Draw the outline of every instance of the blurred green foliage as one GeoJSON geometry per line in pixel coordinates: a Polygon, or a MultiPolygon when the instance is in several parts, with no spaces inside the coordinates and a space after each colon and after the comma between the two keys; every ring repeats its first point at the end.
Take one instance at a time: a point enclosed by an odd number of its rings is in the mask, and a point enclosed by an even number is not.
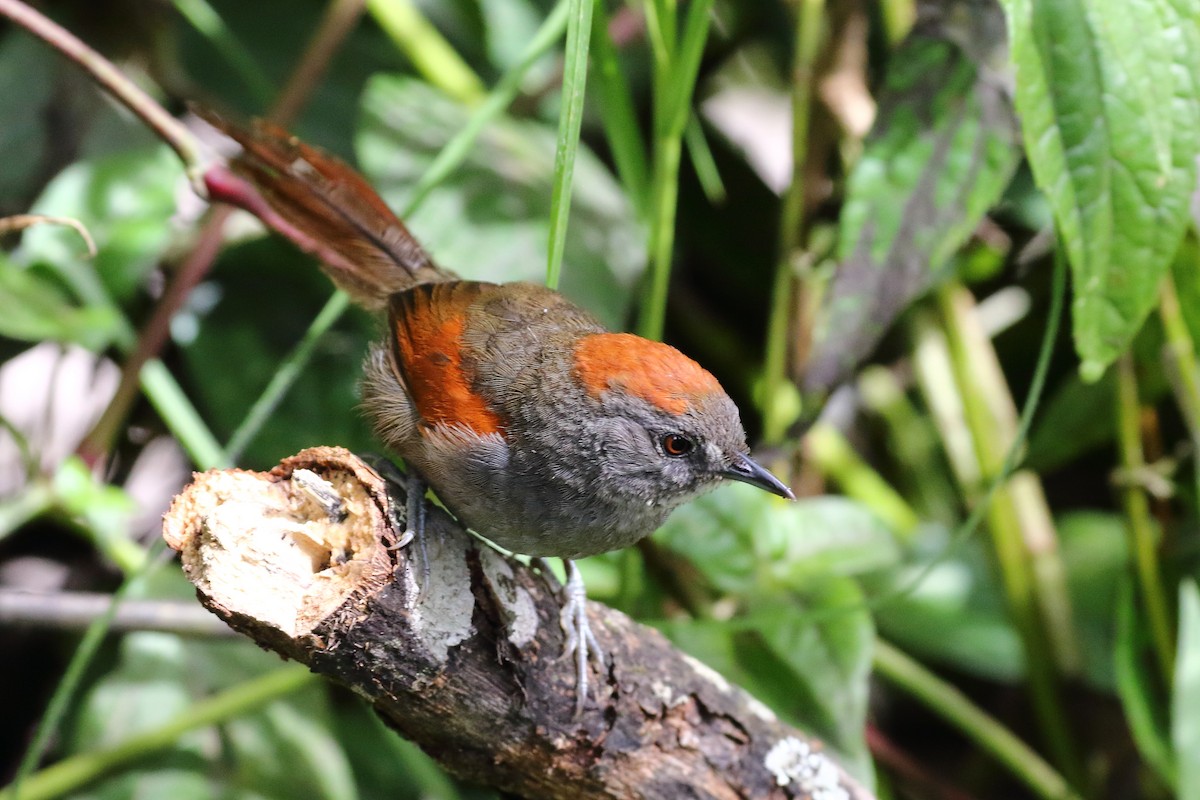
{"type": "MultiPolygon", "coordinates": [[[[593,596],[633,615],[828,744],[846,766],[886,796],[929,796],[931,782],[977,797],[1063,796],[1063,777],[1081,797],[1117,796],[1130,784],[1144,797],[1200,799],[1200,519],[1196,459],[1200,430],[1194,338],[1200,334],[1200,249],[1191,212],[1200,139],[1200,7],[1195,0],[1032,2],[712,3],[604,3],[613,36],[596,26],[586,104],[563,250],[562,290],[616,329],[665,324],[665,337],[713,369],[741,404],[751,432],[768,416],[816,425],[856,459],[825,460],[798,423],[765,457],[805,495],[790,505],[738,483],[677,511],[646,549],[598,556],[581,565],[593,596]],[[1043,342],[1056,248],[1072,274],[1070,333],[1043,342]],[[942,694],[925,695],[873,654],[878,636],[922,661],[942,694]],[[1017,413],[1045,348],[1050,380],[1027,442],[1018,441],[1017,413]],[[762,388],[766,350],[787,353],[787,386],[768,397],[762,388]],[[950,712],[962,693],[993,715],[976,727],[950,712]],[[1117,414],[1132,395],[1140,441],[1118,438],[1117,414]],[[793,69],[800,35],[817,37],[811,71],[793,69]],[[993,734],[1005,725],[1029,744],[1015,759],[993,734]],[[1170,621],[1167,658],[1150,621],[1156,608],[1170,621]],[[799,230],[779,232],[787,202],[803,207],[799,230]],[[797,5],[815,13],[820,30],[797,30],[797,5]],[[812,102],[793,136],[794,97],[812,102]],[[1011,450],[1021,471],[1011,479],[998,468],[1011,450]],[[981,536],[966,522],[974,510],[987,511],[981,536]],[[1013,767],[1036,750],[1050,766],[1013,767]]],[[[104,590],[145,563],[150,537],[133,522],[146,502],[130,475],[147,442],[197,423],[214,442],[227,442],[329,298],[332,287],[309,260],[237,217],[221,254],[175,311],[155,378],[121,416],[103,481],[72,454],[109,401],[100,388],[56,400],[52,369],[34,391],[14,357],[40,341],[81,347],[120,362],[129,356],[178,267],[196,249],[202,214],[173,155],[39,43],[9,25],[0,30],[0,214],[33,213],[78,219],[98,244],[94,260],[71,229],[36,225],[3,242],[0,283],[0,568],[32,554],[71,569],[67,585],[104,590]],[[79,405],[65,447],[34,422],[79,405]],[[46,413],[17,414],[21,396],[38,398],[46,413]]],[[[503,75],[516,81],[514,102],[489,115],[456,166],[430,189],[406,223],[440,263],[465,277],[496,281],[544,279],[556,167],[563,43],[529,59],[528,44],[555,9],[549,0],[456,0],[417,6],[473,81],[451,87],[422,54],[367,16],[349,33],[293,127],[305,139],[355,161],[394,209],[408,206],[441,152],[475,122],[503,75]]],[[[489,798],[493,792],[457,784],[344,693],[315,682],[243,715],[177,737],[166,750],[75,791],[71,797],[489,798]]],[[[192,99],[244,116],[264,113],[323,17],[320,2],[152,2],[58,3],[51,10],[178,112],[192,99]]],[[[111,637],[87,671],[50,755],[56,762],[105,751],[277,666],[248,643],[139,632],[111,637]]],[[[379,323],[353,310],[321,337],[284,399],[251,436],[237,466],[262,469],[311,444],[378,450],[356,409],[360,360],[379,323]]],[[[36,682],[0,727],[0,775],[8,776],[29,739],[62,654],[20,650],[21,634],[0,627],[0,680],[36,682]]],[[[157,569],[137,594],[168,601],[192,596],[175,566],[157,569]]]]}

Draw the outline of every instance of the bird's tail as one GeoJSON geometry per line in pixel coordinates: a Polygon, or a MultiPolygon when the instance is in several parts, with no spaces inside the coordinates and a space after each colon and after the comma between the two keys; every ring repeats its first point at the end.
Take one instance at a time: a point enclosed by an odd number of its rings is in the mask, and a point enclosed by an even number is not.
{"type": "Polygon", "coordinates": [[[364,307],[382,308],[389,296],[418,284],[452,279],[454,275],[437,267],[392,211],[357,171],[335,156],[300,141],[279,126],[258,119],[245,129],[206,109],[194,109],[201,117],[240,144],[243,151],[229,162],[233,172],[223,167],[212,167],[204,175],[210,199],[238,205],[259,217],[264,223],[321,261],[330,278],[364,307]]]}

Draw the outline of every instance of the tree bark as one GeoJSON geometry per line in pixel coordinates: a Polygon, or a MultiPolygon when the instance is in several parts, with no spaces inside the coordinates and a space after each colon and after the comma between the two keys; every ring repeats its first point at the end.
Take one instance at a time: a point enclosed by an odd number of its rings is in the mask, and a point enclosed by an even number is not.
{"type": "Polygon", "coordinates": [[[530,798],[817,798],[821,800],[870,799],[870,795],[824,754],[821,743],[780,722],[769,709],[701,663],[675,649],[662,635],[599,603],[588,603],[591,626],[608,659],[605,672],[592,667],[590,696],[581,717],[574,716],[575,679],[572,658],[564,659],[557,586],[552,579],[484,545],[437,508],[430,507],[425,530],[430,577],[420,591],[422,561],[415,545],[395,550],[404,507],[403,487],[386,481],[360,459],[338,447],[306,449],[265,474],[226,469],[197,475],[164,518],[164,538],[178,552],[203,605],[256,642],[344,685],[366,699],[393,728],[422,747],[453,774],[530,798]]]}

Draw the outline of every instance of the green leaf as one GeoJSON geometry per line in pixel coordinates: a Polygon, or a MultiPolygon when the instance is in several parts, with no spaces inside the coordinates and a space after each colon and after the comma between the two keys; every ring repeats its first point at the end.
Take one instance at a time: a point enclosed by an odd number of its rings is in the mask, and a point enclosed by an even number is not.
{"type": "Polygon", "coordinates": [[[57,283],[33,269],[22,269],[0,254],[0,336],[33,342],[46,340],[77,343],[96,352],[112,343],[120,328],[120,317],[114,309],[104,306],[80,306],[73,302],[57,283]]]}
{"type": "Polygon", "coordinates": [[[53,488],[59,509],[78,523],[99,550],[127,574],[142,566],[146,551],[131,538],[131,520],[136,510],[135,502],[122,488],[100,481],[78,456],[71,456],[61,464],[53,477],[53,488]]]}
{"type": "Polygon", "coordinates": [[[570,9],[564,58],[564,68],[562,86],[562,104],[555,157],[552,194],[549,217],[550,223],[546,285],[556,290],[559,284],[569,217],[576,157],[580,147],[580,135],[588,70],[588,53],[592,26],[593,0],[568,0],[570,9]]]}
{"type": "Polygon", "coordinates": [[[891,59],[879,101],[879,115],[860,160],[849,177],[846,202],[842,212],[838,254],[841,262],[823,299],[814,330],[814,347],[806,372],[806,385],[818,390],[835,384],[874,348],[890,324],[909,304],[945,275],[950,259],[968,239],[987,210],[998,200],[1020,160],[1017,127],[1001,80],[957,45],[919,28],[891,59]]]}
{"type": "MultiPolygon", "coordinates": [[[[541,123],[501,117],[487,124],[463,165],[438,186],[406,224],[441,264],[467,278],[494,281],[544,281],[556,130],[541,123]]],[[[577,152],[570,234],[565,241],[563,293],[584,304],[610,326],[619,327],[627,311],[631,289],[645,262],[644,236],[633,209],[611,174],[585,146],[577,152]]],[[[365,173],[393,207],[400,208],[441,148],[465,125],[472,111],[412,78],[379,75],[370,81],[363,99],[363,119],[356,146],[365,173]]]]}
{"type": "MultiPolygon", "coordinates": [[[[875,608],[875,621],[883,637],[922,660],[938,662],[993,681],[1016,682],[1022,679],[1025,669],[1021,642],[1012,625],[988,556],[978,542],[972,541],[945,556],[931,569],[917,566],[901,571],[879,590],[885,599],[875,608]],[[898,596],[891,594],[887,586],[909,589],[898,596]],[[913,582],[918,575],[922,578],[914,587],[913,582]]],[[[927,552],[941,552],[947,539],[926,544],[927,552]]]]}
{"type": "Polygon", "coordinates": [[[1178,769],[1178,786],[1179,800],[1200,800],[1200,591],[1194,578],[1183,582],[1180,587],[1179,635],[1172,709],[1172,737],[1178,769]]]}
{"type": "Polygon", "coordinates": [[[1148,667],[1149,634],[1146,625],[1139,622],[1132,582],[1127,578],[1120,583],[1118,600],[1117,633],[1114,659],[1118,694],[1137,748],[1146,762],[1171,786],[1176,786],[1177,769],[1167,728],[1166,709],[1157,694],[1153,681],[1154,671],[1148,667]]]}
{"type": "MultiPolygon", "coordinates": [[[[220,731],[210,728],[184,733],[170,750],[129,773],[106,780],[100,786],[95,797],[120,797],[122,786],[196,784],[180,771],[186,769],[208,784],[210,796],[287,799],[296,797],[355,800],[357,792],[345,753],[332,733],[333,722],[325,686],[315,683],[256,712],[226,721],[220,731]]],[[[278,659],[244,641],[190,641],[172,634],[141,632],[123,637],[116,666],[96,683],[83,700],[67,740],[68,755],[110,748],[133,736],[170,722],[196,701],[278,667],[278,659]]],[[[178,573],[170,573],[170,594],[189,589],[178,573]]]]}
{"type": "Polygon", "coordinates": [[[53,179],[30,212],[77,219],[91,232],[98,250],[95,260],[80,267],[80,243],[76,231],[48,225],[35,226],[24,233],[20,247],[13,254],[14,263],[27,266],[38,263],[51,267],[91,305],[100,305],[106,299],[80,289],[81,282],[90,282],[92,272],[100,276],[109,296],[118,301],[132,297],[149,271],[156,267],[172,238],[172,217],[178,212],[177,193],[184,179],[177,159],[169,148],[161,146],[149,151],[142,149],[75,162],[53,179]]]}
{"type": "Polygon", "coordinates": [[[760,594],[744,616],[728,621],[695,620],[662,622],[660,628],[674,643],[771,707],[785,719],[823,738],[840,754],[839,761],[869,785],[872,780],[872,771],[863,736],[874,633],[866,603],[854,580],[846,578],[831,578],[814,582],[805,592],[760,594]]]}
{"type": "Polygon", "coordinates": [[[796,605],[782,605],[779,597],[763,598],[760,607],[765,613],[756,613],[756,607],[750,608],[749,619],[771,649],[789,669],[794,688],[790,703],[783,711],[798,716],[807,728],[822,737],[843,756],[843,763],[869,785],[873,782],[870,758],[864,736],[874,631],[864,597],[856,582],[847,578],[832,578],[813,582],[805,591],[796,593],[796,605]]]}
{"type": "Polygon", "coordinates": [[[1178,246],[1188,218],[1188,201],[1196,180],[1195,158],[1200,137],[1200,22],[1189,0],[1006,0],[1013,57],[1017,69],[1016,96],[1027,152],[1036,181],[1049,198],[1072,267],[1075,293],[1073,308],[1074,337],[1084,379],[1095,380],[1131,340],[1155,303],[1159,283],[1178,246]]]}
{"type": "Polygon", "coordinates": [[[900,554],[893,535],[866,507],[843,497],[819,497],[791,503],[744,484],[729,483],[677,510],[656,534],[659,542],[691,560],[714,586],[725,592],[746,593],[766,587],[802,587],[810,578],[831,575],[856,575],[897,564],[900,554]]]}

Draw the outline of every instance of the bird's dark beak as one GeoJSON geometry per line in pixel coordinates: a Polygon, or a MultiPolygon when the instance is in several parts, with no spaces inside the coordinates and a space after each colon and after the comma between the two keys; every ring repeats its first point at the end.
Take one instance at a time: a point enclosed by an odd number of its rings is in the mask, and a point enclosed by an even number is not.
{"type": "Polygon", "coordinates": [[[745,454],[737,453],[732,456],[732,464],[721,474],[726,478],[747,483],[789,500],[794,500],[795,496],[791,489],[772,474],[745,454]]]}

